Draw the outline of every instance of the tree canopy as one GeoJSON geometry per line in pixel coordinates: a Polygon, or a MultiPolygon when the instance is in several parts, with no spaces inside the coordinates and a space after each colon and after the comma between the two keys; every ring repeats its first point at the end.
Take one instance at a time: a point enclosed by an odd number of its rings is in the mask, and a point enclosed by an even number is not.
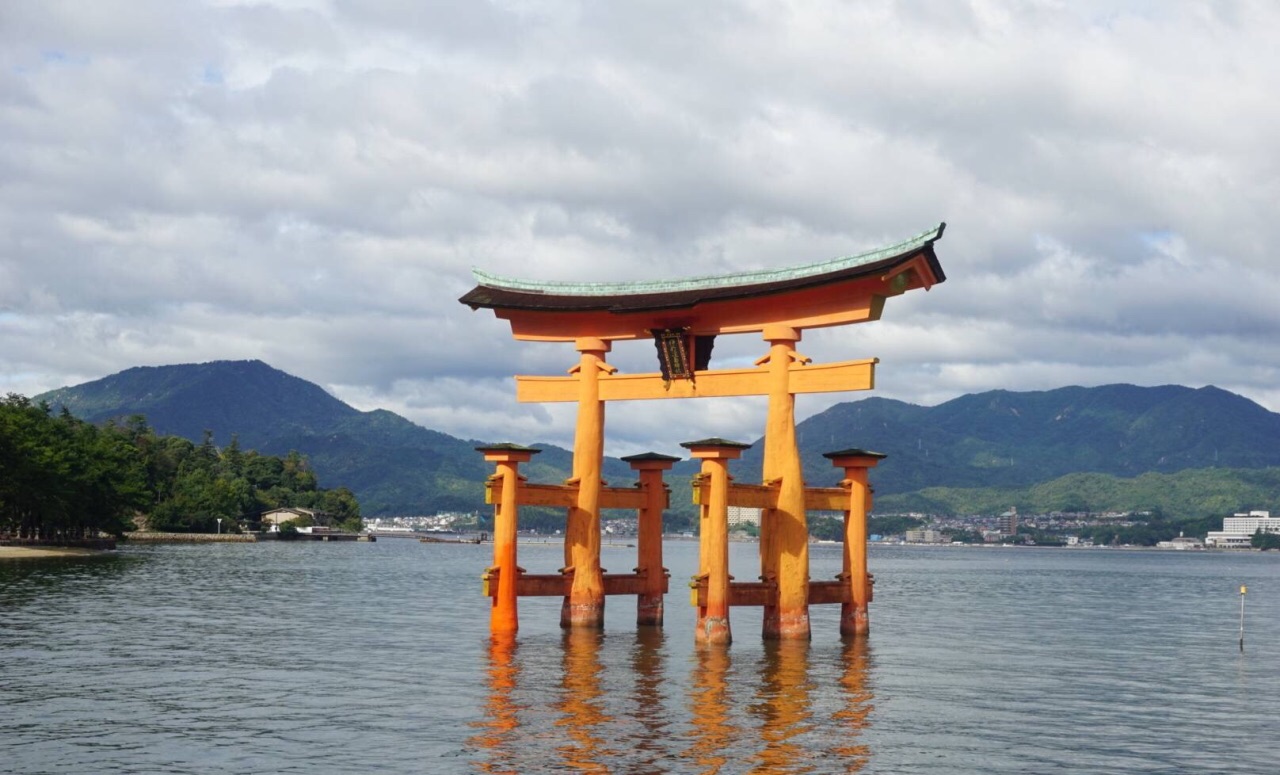
{"type": "Polygon", "coordinates": [[[242,525],[254,526],[260,512],[283,506],[307,507],[324,513],[333,525],[351,530],[360,528],[360,506],[348,488],[321,490],[306,458],[294,451],[282,458],[242,450],[235,436],[225,448],[216,447],[209,432],[199,445],[181,437],[157,435],[139,414],[101,427],[78,419],[65,411],[53,416],[46,404],[34,404],[23,396],[11,394],[0,402],[0,534],[51,542],[80,540],[104,533],[119,536],[134,527],[135,517],[143,516],[151,529],[176,532],[213,532],[218,529],[235,531],[242,525]]]}
{"type": "Polygon", "coordinates": [[[1280,534],[1263,531],[1260,529],[1255,532],[1251,538],[1251,546],[1265,551],[1273,549],[1280,549],[1280,534]]]}

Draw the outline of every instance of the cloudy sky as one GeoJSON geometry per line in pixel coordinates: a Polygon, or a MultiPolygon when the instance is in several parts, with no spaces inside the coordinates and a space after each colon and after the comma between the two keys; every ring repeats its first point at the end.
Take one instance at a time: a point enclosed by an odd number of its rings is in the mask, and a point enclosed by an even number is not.
{"type": "MultiPolygon", "coordinates": [[[[0,8],[0,390],[32,394],[137,366],[255,358],[323,386],[360,409],[385,408],[466,439],[570,442],[572,407],[516,405],[511,374],[560,374],[577,359],[570,346],[513,342],[506,324],[455,301],[473,285],[471,266],[523,278],[609,280],[692,276],[807,263],[885,245],[947,221],[938,251],[948,282],[889,301],[881,322],[807,333],[799,349],[820,361],[880,357],[877,394],[929,405],[972,391],[1118,383],[1220,385],[1280,411],[1280,126],[1280,6],[1272,2],[1085,2],[1080,0],[795,2],[483,0],[210,0],[6,0],[0,8]]],[[[756,399],[611,404],[609,452],[678,451],[677,442],[709,434],[751,440],[761,435],[764,406],[756,399]]],[[[717,363],[749,362],[766,350],[757,336],[718,341],[717,363]]],[[[651,344],[619,344],[610,358],[625,371],[654,371],[651,344]]],[[[855,395],[799,397],[798,413],[806,416],[855,395]]]]}

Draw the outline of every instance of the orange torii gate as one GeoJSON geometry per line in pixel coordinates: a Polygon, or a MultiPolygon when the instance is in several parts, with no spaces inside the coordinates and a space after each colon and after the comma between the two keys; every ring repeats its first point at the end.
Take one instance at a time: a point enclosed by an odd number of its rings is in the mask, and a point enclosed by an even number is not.
{"type": "Polygon", "coordinates": [[[602,481],[605,405],[607,401],[768,395],[761,485],[730,485],[726,464],[747,446],[715,438],[684,444],[704,464],[694,492],[702,511],[701,568],[693,586],[700,641],[727,642],[729,605],[762,605],[765,638],[808,639],[810,603],[843,603],[842,633],[865,634],[871,585],[865,562],[865,518],[870,496],[865,472],[883,456],[855,448],[827,454],[846,474],[841,488],[805,488],[795,433],[795,394],[872,389],[876,358],[815,365],[795,349],[805,329],[879,320],[886,299],[946,280],[933,248],[945,229],[945,223],[910,239],[875,251],[794,268],[674,281],[618,283],[564,283],[515,280],[474,271],[478,285],[459,300],[475,309],[487,308],[509,322],[516,340],[574,343],[581,357],[566,377],[516,376],[520,402],[578,402],[572,477],[562,485],[530,485],[517,472],[538,451],[509,444],[479,448],[498,467],[488,486],[495,511],[495,564],[486,573],[486,590],[492,598],[491,631],[504,634],[517,630],[516,601],[520,595],[564,595],[561,623],[563,627],[601,627],[606,594],[637,594],[643,623],[659,623],[667,572],[661,567],[660,520],[667,493],[660,477],[678,458],[653,455],[628,460],[642,475],[637,488],[607,488],[602,481]],[[568,509],[564,567],[558,576],[532,576],[516,565],[516,513],[520,505],[559,505],[568,509]],[[600,509],[637,507],[641,512],[640,531],[658,530],[658,541],[640,542],[641,563],[634,575],[605,574],[600,568],[600,509]],[[836,582],[810,582],[806,510],[827,508],[846,512],[845,569],[836,582]],[[729,583],[725,525],[729,504],[761,507],[760,583],[729,583]],[[709,369],[711,348],[716,335],[759,332],[770,348],[751,368],[709,369]],[[652,339],[658,349],[660,373],[625,375],[605,361],[614,341],[652,339]]]}

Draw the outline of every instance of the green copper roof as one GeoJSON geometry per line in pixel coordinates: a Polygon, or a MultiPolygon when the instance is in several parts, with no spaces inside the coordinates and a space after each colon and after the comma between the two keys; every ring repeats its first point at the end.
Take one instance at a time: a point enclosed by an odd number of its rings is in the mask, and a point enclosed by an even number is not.
{"type": "Polygon", "coordinates": [[[482,452],[498,452],[502,451],[517,452],[527,452],[533,454],[538,454],[543,450],[508,442],[504,442],[473,448],[477,451],[482,452]]]}
{"type": "Polygon", "coordinates": [[[755,285],[795,280],[854,268],[908,253],[928,245],[941,237],[945,227],[944,223],[901,242],[865,253],[790,268],[761,270],[725,275],[696,277],[688,279],[605,283],[584,283],[522,280],[498,276],[473,268],[473,275],[479,285],[516,291],[571,296],[617,296],[641,294],[656,294],[755,285]]]}
{"type": "Polygon", "coordinates": [[[749,449],[753,444],[728,440],[718,437],[710,438],[686,442],[681,442],[680,446],[691,449],[695,447],[723,447],[737,449],[749,449]]]}

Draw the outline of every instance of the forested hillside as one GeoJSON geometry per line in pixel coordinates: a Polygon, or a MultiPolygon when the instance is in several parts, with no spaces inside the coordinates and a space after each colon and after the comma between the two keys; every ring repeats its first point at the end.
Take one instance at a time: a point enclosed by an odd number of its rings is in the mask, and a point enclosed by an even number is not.
{"type": "Polygon", "coordinates": [[[1280,504],[1280,468],[1250,469],[1189,469],[1175,474],[1147,473],[1131,479],[1096,473],[1077,473],[1029,486],[1009,488],[925,488],[913,492],[877,496],[876,507],[879,512],[914,512],[957,515],[996,514],[1013,507],[1023,514],[1129,512],[1150,512],[1182,519],[1229,515],[1236,512],[1280,504]]]}
{"type": "MultiPolygon", "coordinates": [[[[242,448],[280,456],[296,450],[306,456],[323,487],[345,486],[357,494],[364,515],[429,514],[439,511],[471,511],[484,508],[483,482],[493,470],[474,449],[481,441],[465,440],[419,426],[387,410],[359,411],[333,397],[318,386],[257,361],[221,361],[208,363],[131,369],[95,381],[42,394],[36,398],[95,423],[142,413],[158,433],[174,434],[199,442],[208,430],[221,445],[237,434],[242,448]]],[[[539,444],[543,451],[526,470],[535,481],[561,481],[571,474],[571,455],[563,449],[539,444]]],[[[604,474],[622,481],[634,477],[627,464],[608,458],[604,474]]]]}
{"type": "MultiPolygon", "coordinates": [[[[1256,469],[1280,466],[1280,416],[1245,398],[1214,387],[1195,389],[1178,386],[1148,387],[1113,385],[1092,388],[1072,387],[1033,392],[996,391],[963,396],[931,408],[875,397],[839,404],[798,424],[797,434],[809,481],[832,484],[838,475],[821,453],[855,445],[889,454],[873,473],[877,492],[883,495],[921,491],[927,488],[1025,488],[1076,473],[1099,473],[1121,478],[1208,468],[1256,469]]],[[[759,467],[758,446],[743,457],[751,465],[759,467]]]]}
{"type": "Polygon", "coordinates": [[[327,512],[336,526],[359,530],[361,509],[348,488],[321,489],[306,459],[295,451],[281,458],[242,450],[235,438],[220,450],[206,433],[199,444],[181,437],[156,434],[141,416],[97,426],[63,411],[55,416],[46,406],[12,394],[0,402],[0,534],[52,542],[94,538],[99,532],[119,536],[135,527],[134,516],[142,516],[149,527],[161,531],[194,532],[232,531],[255,522],[260,512],[282,506],[303,506],[327,512]]]}
{"type": "MultiPolygon", "coordinates": [[[[998,391],[964,396],[930,408],[874,396],[836,405],[798,424],[797,435],[809,484],[833,485],[839,475],[821,453],[855,445],[889,454],[872,473],[878,508],[965,513],[1024,505],[1031,510],[1081,505],[1093,510],[1160,507],[1172,515],[1201,516],[1227,508],[1271,508],[1266,486],[1246,483],[1280,466],[1280,416],[1245,398],[1214,387],[1107,385],[1021,393],[998,391]],[[1152,486],[1148,473],[1170,477],[1152,486]],[[1183,487],[1186,481],[1199,483],[1193,492],[1183,487]]],[[[241,447],[281,456],[295,450],[308,458],[321,485],[354,490],[366,516],[483,510],[483,480],[492,472],[473,448],[480,444],[421,427],[388,411],[358,412],[315,385],[256,361],[228,361],[136,369],[38,397],[94,423],[144,413],[159,433],[176,433],[198,444],[209,429],[219,445],[238,433],[241,447]]],[[[526,470],[533,481],[555,482],[570,476],[569,452],[541,445],[544,450],[526,470]]],[[[691,516],[686,478],[695,466],[685,462],[672,474],[672,511],[691,516]]],[[[732,469],[740,481],[758,480],[762,444],[756,443],[732,469]]],[[[605,476],[614,483],[634,480],[628,466],[614,459],[605,459],[605,476]]]]}

